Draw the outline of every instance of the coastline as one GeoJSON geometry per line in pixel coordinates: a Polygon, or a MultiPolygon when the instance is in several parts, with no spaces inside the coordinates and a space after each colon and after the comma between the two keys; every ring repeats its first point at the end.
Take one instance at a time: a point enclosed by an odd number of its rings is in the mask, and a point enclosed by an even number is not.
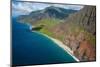
{"type": "Polygon", "coordinates": [[[34,32],[35,32],[44,36],[45,36],[50,39],[60,47],[66,52],[70,55],[78,62],[79,62],[79,59],[75,57],[72,50],[61,42],[60,40],[53,38],[47,35],[36,31],[31,31],[34,32]]]}

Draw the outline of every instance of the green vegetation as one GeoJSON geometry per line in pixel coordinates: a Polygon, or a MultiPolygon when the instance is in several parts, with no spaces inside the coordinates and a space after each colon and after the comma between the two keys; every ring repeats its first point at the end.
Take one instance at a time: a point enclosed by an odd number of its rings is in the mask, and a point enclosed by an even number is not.
{"type": "Polygon", "coordinates": [[[41,30],[44,26],[45,25],[39,25],[41,26],[37,26],[33,28],[31,29],[33,30],[37,30],[37,31],[41,30]]]}
{"type": "Polygon", "coordinates": [[[36,26],[43,25],[44,25],[49,28],[50,28],[58,24],[61,20],[52,18],[45,18],[47,19],[42,19],[38,21],[37,22],[36,26]]]}
{"type": "Polygon", "coordinates": [[[46,34],[50,36],[54,36],[54,33],[49,31],[51,30],[50,29],[54,27],[55,25],[60,24],[58,23],[62,20],[57,19],[50,18],[46,19],[42,19],[37,22],[38,23],[34,25],[37,26],[37,27],[43,25],[45,26],[43,28],[38,31],[45,34],[46,34]]]}
{"type": "Polygon", "coordinates": [[[41,29],[39,32],[46,34],[49,36],[54,36],[54,34],[47,29],[45,28],[41,29]]]}

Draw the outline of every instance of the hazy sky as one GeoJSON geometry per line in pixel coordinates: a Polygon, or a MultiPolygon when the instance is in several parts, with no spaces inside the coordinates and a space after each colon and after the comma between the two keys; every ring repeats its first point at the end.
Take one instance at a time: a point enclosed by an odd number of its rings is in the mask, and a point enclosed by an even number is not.
{"type": "Polygon", "coordinates": [[[67,5],[57,4],[53,4],[41,3],[37,3],[33,2],[35,3],[31,2],[12,2],[12,14],[15,15],[22,15],[30,13],[32,11],[40,10],[45,8],[51,6],[61,7],[67,9],[79,10],[83,8],[85,6],[79,5],[67,5]]]}

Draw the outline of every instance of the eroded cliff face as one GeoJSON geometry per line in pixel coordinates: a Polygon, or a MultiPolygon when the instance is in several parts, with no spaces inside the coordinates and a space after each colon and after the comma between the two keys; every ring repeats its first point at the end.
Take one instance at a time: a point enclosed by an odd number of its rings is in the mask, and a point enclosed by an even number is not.
{"type": "Polygon", "coordinates": [[[62,23],[58,25],[51,29],[55,35],[56,38],[59,36],[63,35],[63,39],[61,39],[63,43],[69,47],[73,52],[76,57],[81,61],[92,61],[96,60],[96,53],[95,49],[96,51],[95,47],[96,43],[95,44],[96,40],[96,26],[95,28],[96,24],[96,7],[94,6],[84,6],[84,8],[80,10],[80,11],[73,14],[68,17],[65,22],[62,23]]]}
{"type": "Polygon", "coordinates": [[[74,24],[78,24],[85,28],[87,31],[95,35],[96,34],[95,30],[96,32],[96,26],[95,28],[96,24],[96,7],[94,6],[84,6],[84,8],[80,10],[80,11],[75,13],[75,14],[70,15],[65,22],[68,22],[66,23],[71,22],[74,24]]]}

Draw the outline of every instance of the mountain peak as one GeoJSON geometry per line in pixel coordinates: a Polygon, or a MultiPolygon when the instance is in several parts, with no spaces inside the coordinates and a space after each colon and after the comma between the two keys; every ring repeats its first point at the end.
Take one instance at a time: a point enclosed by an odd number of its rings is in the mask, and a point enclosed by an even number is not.
{"type": "Polygon", "coordinates": [[[50,11],[51,10],[59,12],[60,12],[62,11],[58,8],[60,7],[50,6],[46,8],[45,7],[45,11],[50,11]]]}
{"type": "Polygon", "coordinates": [[[23,16],[20,17],[24,17],[22,19],[19,17],[20,20],[24,20],[27,19],[30,21],[31,20],[31,22],[35,22],[33,21],[38,20],[44,18],[54,18],[63,20],[64,19],[68,17],[70,13],[71,14],[77,12],[76,10],[71,10],[59,7],[53,6],[48,6],[50,7],[46,7],[46,8],[41,10],[33,11],[28,15],[27,14],[27,18],[23,16]],[[29,19],[30,19],[30,20],[29,20],[29,19]]]}

